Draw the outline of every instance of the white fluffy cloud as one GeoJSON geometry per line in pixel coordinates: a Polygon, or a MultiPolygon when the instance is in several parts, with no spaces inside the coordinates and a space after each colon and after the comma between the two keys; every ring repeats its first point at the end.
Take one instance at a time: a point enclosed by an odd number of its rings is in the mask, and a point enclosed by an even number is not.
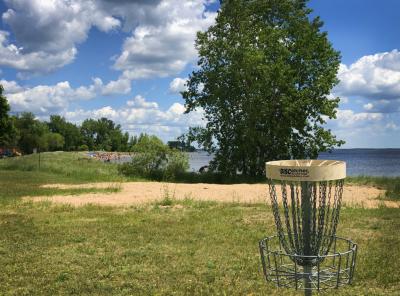
{"type": "Polygon", "coordinates": [[[23,91],[23,87],[22,87],[15,81],[8,81],[3,79],[1,80],[0,81],[0,85],[2,85],[5,91],[5,93],[11,94],[16,93],[23,91]]]}
{"type": "Polygon", "coordinates": [[[2,16],[3,22],[9,25],[15,35],[16,39],[22,43],[26,52],[35,52],[39,51],[54,52],[59,52],[68,49],[74,48],[76,44],[85,41],[89,30],[93,25],[105,32],[109,31],[120,26],[120,21],[99,9],[94,1],[62,0],[53,0],[49,1],[37,0],[4,0],[9,9],[2,16]]]}
{"type": "Polygon", "coordinates": [[[144,97],[140,96],[142,95],[138,95],[132,100],[128,100],[127,102],[127,106],[141,109],[158,109],[158,104],[155,102],[147,102],[144,97]]]}
{"type": "Polygon", "coordinates": [[[374,55],[365,56],[349,66],[341,65],[338,75],[340,82],[334,91],[341,96],[351,96],[363,98],[370,101],[364,104],[365,110],[369,112],[398,112],[400,109],[400,53],[397,49],[390,52],[378,53],[374,55]]]}
{"type": "Polygon", "coordinates": [[[341,128],[351,128],[369,125],[371,125],[371,123],[374,123],[382,121],[384,117],[382,113],[371,113],[363,112],[357,113],[352,110],[348,109],[342,110],[339,109],[337,113],[337,117],[336,124],[341,128]]]}
{"type": "Polygon", "coordinates": [[[90,98],[90,92],[87,88],[73,89],[67,81],[51,86],[41,85],[32,88],[28,88],[18,92],[7,94],[8,100],[11,106],[12,111],[16,112],[27,111],[31,111],[38,115],[44,114],[55,113],[65,109],[68,105],[68,102],[77,98],[78,92],[81,96],[83,94],[86,98],[90,98]]]}
{"type": "Polygon", "coordinates": [[[50,72],[67,64],[73,61],[74,58],[77,51],[76,48],[70,48],[58,52],[50,53],[43,51],[28,52],[27,54],[22,47],[18,47],[14,44],[9,44],[8,39],[9,33],[4,31],[0,31],[0,65],[11,67],[21,71],[32,72],[50,72]]]}
{"type": "Polygon", "coordinates": [[[371,103],[364,104],[364,109],[368,111],[373,109],[374,107],[375,106],[371,103]]]}
{"type": "Polygon", "coordinates": [[[188,88],[186,86],[187,80],[182,78],[176,78],[172,80],[169,86],[169,89],[171,93],[179,94],[179,93],[184,91],[188,88]]]}
{"type": "Polygon", "coordinates": [[[342,64],[338,74],[340,81],[336,91],[347,95],[360,96],[364,96],[373,99],[395,99],[400,97],[400,65],[400,51],[394,50],[390,52],[380,53],[373,55],[363,57],[348,67],[342,64]]]}
{"type": "Polygon", "coordinates": [[[124,94],[128,94],[131,90],[131,81],[127,79],[121,78],[118,79],[114,81],[111,81],[103,87],[102,92],[103,95],[124,94]]]}
{"type": "Polygon", "coordinates": [[[123,45],[123,51],[116,61],[114,67],[119,70],[123,71],[125,77],[132,79],[155,77],[163,77],[176,74],[183,70],[187,64],[195,59],[197,55],[194,45],[195,36],[197,31],[207,29],[214,21],[216,14],[214,13],[205,12],[205,0],[179,1],[181,0],[163,0],[158,5],[148,10],[144,9],[143,23],[139,24],[132,32],[132,36],[126,39],[123,45]]]}
{"type": "Polygon", "coordinates": [[[2,20],[11,28],[17,43],[9,43],[9,33],[0,31],[0,65],[8,66],[26,72],[50,72],[73,61],[77,52],[76,45],[86,40],[91,27],[96,26],[99,30],[107,32],[120,26],[120,21],[116,18],[97,8],[96,2],[73,0],[69,1],[59,0],[45,1],[39,0],[5,0],[8,10],[2,14],[2,20]]]}
{"type": "Polygon", "coordinates": [[[188,126],[199,125],[204,125],[201,111],[196,111],[189,114],[184,114],[185,108],[181,103],[173,103],[167,110],[161,110],[156,102],[147,101],[143,96],[139,95],[131,100],[127,101],[126,105],[120,108],[114,108],[110,106],[92,110],[84,110],[80,109],[73,111],[65,112],[66,119],[79,123],[88,118],[97,118],[106,117],[122,125],[123,129],[133,134],[144,132],[152,134],[156,134],[165,140],[169,140],[178,136],[187,130],[188,126]]]}
{"type": "Polygon", "coordinates": [[[54,85],[38,85],[34,87],[24,87],[20,85],[15,81],[0,80],[0,84],[4,87],[5,93],[10,104],[13,112],[19,112],[28,111],[36,113],[39,115],[48,115],[53,113],[64,112],[69,106],[72,101],[87,100],[93,99],[100,95],[127,94],[130,90],[130,81],[120,80],[112,81],[104,85],[100,78],[93,78],[93,83],[88,86],[80,86],[76,88],[71,87],[70,83],[67,81],[60,82],[54,85]]]}
{"type": "MultiPolygon", "coordinates": [[[[85,41],[91,28],[96,27],[100,30],[106,32],[121,28],[128,32],[132,32],[132,36],[127,38],[124,43],[122,53],[117,57],[114,67],[124,72],[124,79],[130,79],[165,76],[179,72],[196,57],[194,42],[196,32],[207,28],[214,20],[216,13],[205,12],[205,6],[210,0],[105,0],[93,1],[71,0],[54,0],[50,1],[34,0],[5,0],[8,10],[2,14],[2,19],[11,29],[15,38],[15,42],[11,43],[9,34],[4,31],[0,31],[0,65],[12,67],[26,73],[38,72],[36,73],[50,72],[72,62],[77,54],[77,44],[85,41]]],[[[113,84],[109,88],[123,86],[113,84]]]]}
{"type": "Polygon", "coordinates": [[[346,141],[346,147],[350,148],[353,147],[374,147],[378,148],[383,147],[397,147],[400,143],[400,138],[398,137],[400,122],[396,115],[392,113],[364,112],[356,112],[350,109],[339,109],[337,113],[337,120],[328,120],[328,128],[332,129],[338,138],[346,141]]]}
{"type": "Polygon", "coordinates": [[[127,79],[121,77],[116,80],[112,80],[106,84],[104,85],[102,80],[98,77],[93,79],[94,83],[97,87],[97,89],[100,89],[100,93],[105,96],[113,95],[118,94],[128,94],[131,90],[131,81],[127,79]]]}

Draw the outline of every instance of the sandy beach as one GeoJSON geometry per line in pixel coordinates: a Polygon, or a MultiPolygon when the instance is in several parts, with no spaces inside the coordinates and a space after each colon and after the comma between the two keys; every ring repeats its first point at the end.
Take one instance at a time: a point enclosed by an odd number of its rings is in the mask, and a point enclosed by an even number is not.
{"type": "MultiPolygon", "coordinates": [[[[125,206],[146,204],[161,200],[167,196],[173,199],[181,200],[187,198],[204,201],[232,202],[245,203],[261,203],[265,202],[270,203],[267,193],[268,187],[266,184],[235,184],[231,185],[211,184],[206,184],[202,183],[194,184],[152,182],[128,182],[126,183],[93,183],[78,185],[72,185],[58,184],[44,185],[44,187],[56,187],[61,189],[76,188],[120,188],[119,192],[111,193],[88,193],[77,195],[63,195],[27,197],[23,199],[27,200],[40,201],[50,201],[56,203],[69,204],[75,206],[81,206],[89,204],[94,204],[108,206],[125,206]]],[[[378,198],[384,195],[385,191],[371,186],[345,185],[342,202],[344,206],[375,208],[383,205],[389,207],[400,207],[400,203],[395,201],[386,201],[378,198]]]]}

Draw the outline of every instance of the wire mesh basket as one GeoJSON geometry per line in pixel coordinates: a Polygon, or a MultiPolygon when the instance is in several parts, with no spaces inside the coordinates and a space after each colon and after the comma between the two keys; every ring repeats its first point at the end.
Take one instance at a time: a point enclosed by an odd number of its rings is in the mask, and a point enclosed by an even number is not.
{"type": "Polygon", "coordinates": [[[342,238],[336,236],[332,238],[333,243],[332,250],[325,255],[309,256],[291,254],[287,254],[282,248],[278,236],[271,236],[260,241],[259,245],[263,271],[266,280],[275,284],[279,287],[293,288],[297,290],[304,290],[309,289],[318,291],[335,288],[351,283],[354,275],[357,252],[357,245],[350,240],[342,238]],[[296,262],[314,262],[312,268],[307,272],[296,262]],[[309,283],[311,287],[306,288],[304,285],[305,281],[309,283]]]}
{"type": "Polygon", "coordinates": [[[285,160],[283,161],[274,161],[266,163],[266,170],[273,215],[278,235],[266,238],[260,241],[260,247],[261,259],[265,278],[280,287],[288,287],[305,290],[305,295],[311,295],[312,290],[324,290],[330,288],[337,288],[342,285],[351,283],[354,274],[357,250],[357,245],[350,240],[335,236],[339,220],[344,181],[346,174],[346,165],[343,161],[325,160],[285,160]]]}

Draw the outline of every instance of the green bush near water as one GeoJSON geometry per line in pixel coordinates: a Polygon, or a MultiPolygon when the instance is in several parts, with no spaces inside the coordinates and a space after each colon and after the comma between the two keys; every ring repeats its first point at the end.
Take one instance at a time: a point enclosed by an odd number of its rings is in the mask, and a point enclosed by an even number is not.
{"type": "Polygon", "coordinates": [[[127,176],[151,179],[152,180],[157,180],[172,181],[189,169],[188,155],[177,150],[171,149],[155,136],[144,135],[144,136],[140,138],[134,149],[135,154],[131,162],[123,164],[119,166],[119,172],[127,176]]]}

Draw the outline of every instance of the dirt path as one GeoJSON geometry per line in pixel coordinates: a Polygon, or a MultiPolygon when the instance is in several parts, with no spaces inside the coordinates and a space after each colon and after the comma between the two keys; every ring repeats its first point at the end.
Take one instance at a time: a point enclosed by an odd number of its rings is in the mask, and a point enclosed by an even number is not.
{"type": "MultiPolygon", "coordinates": [[[[121,189],[118,193],[89,193],[78,195],[65,195],[26,197],[25,200],[42,201],[46,200],[58,203],[70,204],[76,206],[80,206],[88,204],[96,204],[110,206],[121,206],[136,205],[154,202],[162,199],[168,195],[170,198],[179,199],[191,198],[197,200],[202,200],[226,202],[237,202],[250,203],[269,202],[269,197],[267,197],[267,185],[263,184],[236,184],[232,185],[206,184],[201,183],[195,184],[165,183],[157,182],[130,182],[126,183],[99,183],[76,185],[54,184],[43,186],[46,187],[56,187],[61,189],[76,188],[102,188],[117,187],[121,189]]],[[[374,208],[384,204],[389,207],[400,207],[400,203],[392,201],[383,201],[376,198],[380,195],[384,195],[384,191],[373,187],[365,186],[348,185],[344,187],[343,198],[343,206],[360,206],[370,208],[374,208]]]]}

